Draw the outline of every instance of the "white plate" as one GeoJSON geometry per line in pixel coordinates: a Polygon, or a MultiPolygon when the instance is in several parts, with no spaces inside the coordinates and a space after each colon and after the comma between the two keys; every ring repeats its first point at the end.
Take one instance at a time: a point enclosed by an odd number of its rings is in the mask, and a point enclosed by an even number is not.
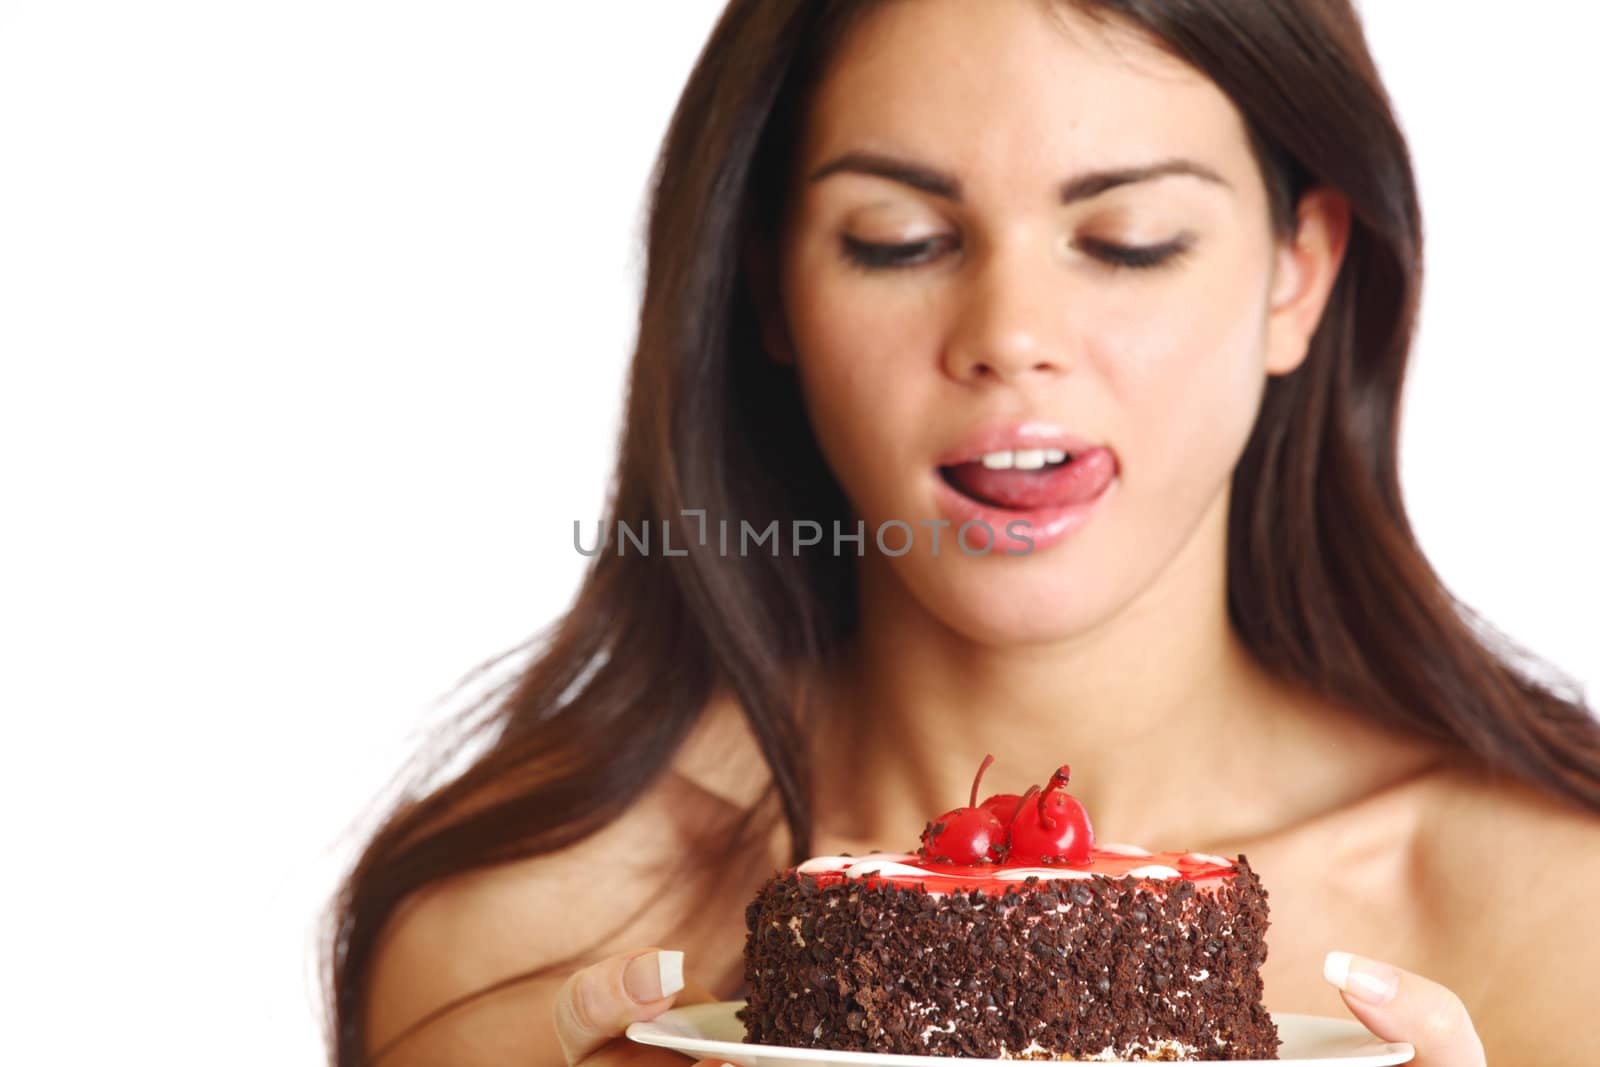
{"type": "MultiPolygon", "coordinates": [[[[951,1064],[1015,1067],[1021,1061],[819,1050],[743,1043],[744,1026],[734,1014],[745,1002],[735,1001],[693,1005],[669,1010],[651,1021],[630,1023],[625,1034],[635,1042],[672,1049],[691,1057],[723,1059],[736,1067],[838,1067],[843,1064],[876,1067],[932,1067],[951,1064]]],[[[1413,1060],[1414,1050],[1410,1044],[1381,1041],[1355,1021],[1296,1014],[1272,1013],[1282,1041],[1278,1060],[1227,1061],[1186,1061],[1205,1063],[1231,1062],[1232,1067],[1292,1063],[1302,1067],[1384,1067],[1413,1060]]],[[[1094,1061],[1124,1063],[1135,1061],[1094,1061]]]]}

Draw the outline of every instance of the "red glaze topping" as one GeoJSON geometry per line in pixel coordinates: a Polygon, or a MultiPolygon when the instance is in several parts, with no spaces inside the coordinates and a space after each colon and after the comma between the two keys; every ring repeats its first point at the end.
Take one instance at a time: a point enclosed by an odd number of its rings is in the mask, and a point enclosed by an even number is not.
{"type": "Polygon", "coordinates": [[[1137,875],[1158,883],[1175,877],[1199,883],[1218,883],[1238,872],[1232,860],[1182,851],[1129,856],[1122,847],[1095,848],[1093,827],[1082,804],[1064,790],[1072,773],[1067,765],[1060,765],[1043,789],[1033,784],[1022,794],[996,794],[977,804],[982,775],[995,758],[987,754],[974,777],[968,805],[947,812],[925,826],[917,854],[846,857],[832,863],[808,861],[822,869],[809,872],[822,887],[846,880],[844,867],[864,863],[893,864],[888,870],[859,874],[903,884],[918,884],[933,892],[980,889],[993,894],[1029,888],[1022,870],[1042,881],[1096,876],[1125,877],[1144,868],[1167,868],[1137,875]]]}
{"type": "MultiPolygon", "coordinates": [[[[945,892],[981,890],[994,896],[1010,891],[1029,892],[1048,880],[1090,876],[1124,877],[1141,868],[1159,866],[1178,871],[1178,878],[1200,883],[1220,883],[1238,873],[1233,861],[1215,862],[1224,858],[1185,852],[1159,852],[1144,856],[1129,856],[1116,851],[1095,849],[1087,862],[1069,864],[989,864],[959,865],[926,861],[913,857],[892,860],[897,868],[913,868],[914,872],[896,869],[857,876],[864,882],[880,879],[902,885],[920,885],[928,891],[945,892]],[[1040,882],[1031,888],[1023,878],[1000,878],[1003,872],[1025,870],[1037,875],[1040,882]]],[[[836,885],[848,880],[844,869],[810,872],[819,887],[836,885]]],[[[844,857],[853,863],[891,860],[890,856],[844,857]]],[[[1158,885],[1173,878],[1166,875],[1141,876],[1158,885]]]]}

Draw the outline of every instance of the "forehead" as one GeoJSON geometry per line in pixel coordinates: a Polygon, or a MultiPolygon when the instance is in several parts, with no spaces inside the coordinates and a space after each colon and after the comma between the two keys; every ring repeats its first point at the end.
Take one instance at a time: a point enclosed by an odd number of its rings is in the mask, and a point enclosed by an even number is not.
{"type": "Polygon", "coordinates": [[[1078,168],[1133,164],[1178,154],[1208,162],[1229,177],[1242,177],[1251,160],[1243,122],[1232,102],[1206,77],[1129,26],[1092,20],[1066,3],[1032,0],[889,0],[878,5],[851,31],[826,69],[811,106],[801,144],[801,159],[808,167],[837,152],[855,148],[903,153],[958,171],[974,192],[1001,191],[1011,196],[1032,187],[1045,194],[1078,168]]]}

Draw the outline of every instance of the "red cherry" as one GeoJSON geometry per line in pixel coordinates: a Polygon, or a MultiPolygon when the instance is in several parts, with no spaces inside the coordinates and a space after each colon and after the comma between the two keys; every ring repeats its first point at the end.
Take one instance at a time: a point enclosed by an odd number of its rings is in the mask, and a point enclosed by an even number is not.
{"type": "Polygon", "coordinates": [[[1040,786],[1031,784],[1024,793],[1016,798],[1016,802],[1002,818],[1006,826],[1006,842],[1005,846],[1006,860],[1010,861],[1013,850],[1010,828],[1025,805],[1040,792],[1040,786]]]}
{"type": "Polygon", "coordinates": [[[1003,860],[1006,852],[1006,825],[1000,815],[984,806],[978,806],[976,798],[982,775],[995,758],[988,753],[975,775],[970,796],[970,806],[953,809],[926,826],[921,837],[922,844],[918,854],[925,860],[970,865],[1003,860]]]}
{"type": "Polygon", "coordinates": [[[1093,831],[1086,811],[1080,802],[1064,791],[1070,775],[1070,768],[1064,764],[1052,776],[1049,783],[1036,799],[1031,799],[1032,789],[1025,795],[1008,827],[1008,861],[1014,863],[1084,863],[1092,857],[1093,831]]]}
{"type": "Polygon", "coordinates": [[[1008,823],[1015,812],[1017,804],[1021,797],[1015,794],[996,794],[987,798],[979,805],[976,800],[977,793],[981,778],[984,772],[994,759],[992,755],[987,755],[975,778],[969,804],[990,811],[1004,824],[1008,823]]]}
{"type": "Polygon", "coordinates": [[[922,843],[919,853],[923,860],[968,865],[1000,862],[1004,855],[1006,827],[994,814],[979,808],[963,807],[947,812],[926,827],[921,837],[922,843]]]}
{"type": "Polygon", "coordinates": [[[1015,794],[995,794],[986,799],[978,807],[990,811],[1004,823],[1008,823],[1016,811],[1022,796],[1015,794]]]}

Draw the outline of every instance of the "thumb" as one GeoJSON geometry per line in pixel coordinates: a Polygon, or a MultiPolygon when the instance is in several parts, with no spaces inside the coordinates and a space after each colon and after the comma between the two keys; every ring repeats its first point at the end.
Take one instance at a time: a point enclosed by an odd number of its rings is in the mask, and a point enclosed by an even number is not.
{"type": "Polygon", "coordinates": [[[1324,960],[1324,979],[1339,989],[1348,1010],[1374,1034],[1386,1041],[1408,1042],[1416,1048],[1418,1067],[1484,1067],[1486,1059],[1482,1044],[1461,997],[1442,985],[1393,966],[1345,952],[1330,952],[1324,960]]]}
{"type": "Polygon", "coordinates": [[[634,954],[609,957],[572,974],[557,993],[553,1008],[557,1035],[569,1064],[578,1064],[603,1046],[621,1037],[629,1023],[654,1018],[670,1006],[671,998],[683,988],[683,953],[679,951],[648,949],[634,954]]]}

